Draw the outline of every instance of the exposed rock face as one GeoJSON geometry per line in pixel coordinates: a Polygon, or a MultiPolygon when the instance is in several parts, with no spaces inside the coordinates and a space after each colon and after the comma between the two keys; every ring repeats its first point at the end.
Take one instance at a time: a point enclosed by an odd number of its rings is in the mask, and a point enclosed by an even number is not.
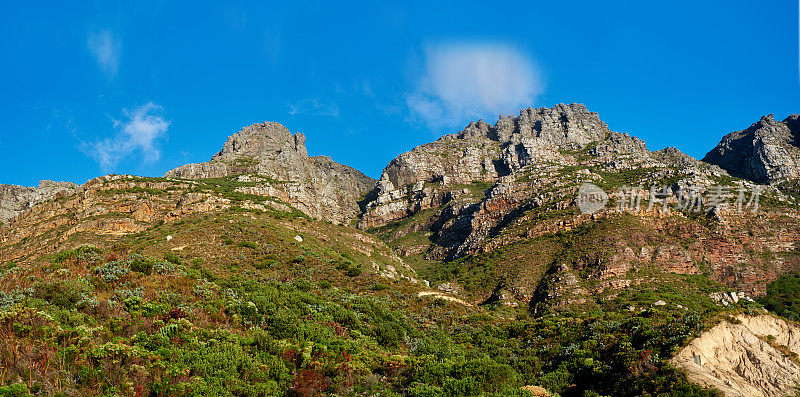
{"type": "MultiPolygon", "coordinates": [[[[471,123],[460,133],[445,136],[435,142],[423,145],[399,156],[386,167],[359,223],[362,228],[377,227],[449,203],[449,207],[433,217],[427,228],[433,233],[431,239],[437,243],[428,253],[429,258],[449,259],[489,249],[485,238],[491,235],[526,211],[549,206],[561,211],[569,206],[575,193],[570,187],[575,181],[574,176],[569,176],[570,168],[596,168],[614,172],[655,167],[664,168],[664,175],[675,167],[697,175],[723,175],[725,171],[700,162],[672,148],[654,153],[647,150],[643,141],[627,134],[610,131],[594,112],[589,112],[583,104],[560,105],[551,108],[523,109],[517,117],[502,116],[493,126],[481,121],[471,123]]],[[[603,179],[587,169],[582,171],[585,178],[603,179]]]]}
{"type": "Polygon", "coordinates": [[[293,207],[315,218],[341,223],[353,218],[360,212],[357,201],[374,187],[375,181],[355,169],[335,162],[326,156],[308,157],[304,135],[300,133],[293,134],[281,124],[269,122],[248,126],[228,138],[221,151],[212,157],[211,161],[197,164],[188,164],[167,172],[165,176],[189,179],[217,178],[246,173],[256,174],[273,180],[272,184],[266,181],[261,187],[263,191],[281,191],[281,198],[293,207]]]}
{"type": "Polygon", "coordinates": [[[559,105],[552,108],[523,109],[517,117],[502,116],[493,126],[481,121],[471,123],[460,133],[443,136],[438,141],[423,145],[399,156],[386,166],[378,183],[375,200],[369,203],[360,223],[361,227],[374,227],[441,204],[446,194],[437,196],[425,188],[425,183],[437,183],[446,187],[468,184],[477,181],[493,182],[530,164],[543,161],[563,161],[564,157],[558,150],[574,150],[583,148],[590,143],[605,139],[610,133],[606,125],[601,121],[596,113],[590,112],[581,104],[559,105]]]}
{"type": "Polygon", "coordinates": [[[797,383],[800,379],[800,364],[780,351],[775,347],[784,346],[790,351],[800,355],[800,327],[777,318],[766,315],[752,317],[744,316],[738,317],[742,324],[721,323],[694,340],[672,359],[676,365],[686,370],[691,380],[700,384],[715,387],[729,397],[791,396],[796,394],[797,383]]]}
{"type": "Polygon", "coordinates": [[[6,221],[17,216],[22,212],[39,202],[45,201],[59,196],[73,194],[78,186],[70,182],[57,182],[45,180],[40,182],[37,188],[12,185],[0,185],[0,221],[6,221]]]}
{"type": "Polygon", "coordinates": [[[759,183],[773,183],[800,177],[800,119],[800,115],[794,114],[788,117],[782,122],[774,120],[773,115],[768,115],[745,130],[733,132],[725,136],[715,148],[706,154],[703,161],[718,165],[734,176],[747,179],[759,183]]]}

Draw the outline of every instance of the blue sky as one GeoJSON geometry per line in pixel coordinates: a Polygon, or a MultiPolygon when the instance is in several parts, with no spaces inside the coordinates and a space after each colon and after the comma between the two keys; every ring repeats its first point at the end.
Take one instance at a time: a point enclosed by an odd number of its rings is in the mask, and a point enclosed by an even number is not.
{"type": "Polygon", "coordinates": [[[197,1],[111,2],[52,2],[8,2],[0,16],[0,183],[35,185],[41,178],[82,182],[101,174],[122,172],[156,177],[181,164],[208,160],[232,133],[253,122],[276,121],[305,134],[310,155],[326,154],[377,179],[384,165],[400,153],[459,129],[473,118],[494,122],[499,114],[517,114],[521,108],[582,101],[613,129],[643,138],[652,151],[671,145],[700,158],[727,132],[745,128],[764,114],[774,113],[778,119],[800,111],[800,84],[798,80],[798,11],[796,2],[597,2],[408,2],[404,4],[305,2],[295,4],[259,2],[228,4],[197,1]]]}

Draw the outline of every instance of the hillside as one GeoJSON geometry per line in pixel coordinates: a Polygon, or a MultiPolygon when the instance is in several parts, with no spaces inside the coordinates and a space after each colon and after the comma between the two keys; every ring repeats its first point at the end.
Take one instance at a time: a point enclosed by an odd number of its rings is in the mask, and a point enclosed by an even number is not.
{"type": "MultiPolygon", "coordinates": [[[[304,136],[275,123],[254,124],[231,136],[210,162],[182,166],[158,178],[111,174],[56,193],[33,195],[31,188],[2,196],[10,209],[0,233],[0,395],[302,395],[520,396],[541,393],[565,395],[730,395],[762,386],[761,374],[733,379],[723,364],[698,369],[684,364],[687,352],[717,346],[705,340],[723,324],[766,314],[760,302],[793,313],[793,301],[774,289],[800,268],[796,243],[800,233],[799,195],[792,173],[768,186],[758,173],[736,171],[736,160],[698,161],[673,148],[652,152],[636,137],[613,131],[582,104],[522,110],[518,116],[502,116],[494,125],[481,121],[392,159],[377,182],[326,157],[307,157],[304,136]],[[588,209],[582,199],[587,190],[608,200],[588,209]]],[[[775,343],[747,345],[773,349],[764,360],[789,360],[795,343],[775,327],[775,343]]],[[[790,394],[792,372],[771,372],[769,395],[790,394]]],[[[755,149],[736,144],[738,156],[755,149]]],[[[741,343],[727,346],[735,356],[741,343]]]]}

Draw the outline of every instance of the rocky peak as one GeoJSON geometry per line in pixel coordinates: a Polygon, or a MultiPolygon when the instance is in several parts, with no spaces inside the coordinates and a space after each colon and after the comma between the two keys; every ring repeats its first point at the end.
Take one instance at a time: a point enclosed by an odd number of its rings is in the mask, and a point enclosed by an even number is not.
{"type": "Polygon", "coordinates": [[[308,157],[305,145],[305,136],[301,133],[292,134],[288,129],[279,123],[271,122],[264,122],[250,125],[244,128],[239,132],[230,136],[224,145],[221,151],[211,158],[212,160],[228,158],[237,155],[254,156],[259,157],[275,155],[285,151],[295,152],[302,157],[308,157]]]}
{"type": "Polygon", "coordinates": [[[481,120],[472,122],[455,136],[460,139],[477,138],[484,138],[503,143],[519,143],[528,139],[542,139],[555,146],[560,146],[582,147],[591,142],[602,140],[608,135],[609,130],[606,124],[600,120],[598,114],[590,111],[582,104],[559,104],[549,108],[545,107],[522,109],[517,117],[501,115],[493,126],[481,120]]]}
{"type": "Polygon", "coordinates": [[[734,176],[744,178],[759,183],[774,183],[800,177],[800,115],[796,114],[791,115],[781,122],[774,119],[774,115],[770,114],[763,117],[747,129],[730,133],[722,138],[719,144],[704,157],[703,161],[718,165],[734,176]]]}
{"type": "Polygon", "coordinates": [[[339,223],[343,223],[355,217],[359,212],[357,201],[374,187],[375,181],[355,169],[335,162],[326,156],[309,157],[306,150],[304,133],[293,134],[283,125],[273,122],[251,124],[229,137],[220,151],[209,162],[185,165],[169,171],[164,175],[168,177],[192,179],[220,178],[243,174],[257,174],[264,181],[258,186],[248,188],[243,193],[270,196],[284,201],[288,205],[316,218],[339,223]]]}

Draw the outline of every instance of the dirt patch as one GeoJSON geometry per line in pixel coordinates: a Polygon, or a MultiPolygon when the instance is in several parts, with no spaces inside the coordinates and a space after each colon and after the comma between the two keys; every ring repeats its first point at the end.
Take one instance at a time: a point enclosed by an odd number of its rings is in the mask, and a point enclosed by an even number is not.
{"type": "Polygon", "coordinates": [[[727,396],[743,397],[772,396],[794,396],[800,389],[800,367],[792,353],[800,355],[800,326],[769,315],[749,316],[741,316],[736,318],[737,325],[725,320],[694,340],[673,358],[673,363],[687,371],[690,379],[699,384],[716,387],[727,396]]]}

